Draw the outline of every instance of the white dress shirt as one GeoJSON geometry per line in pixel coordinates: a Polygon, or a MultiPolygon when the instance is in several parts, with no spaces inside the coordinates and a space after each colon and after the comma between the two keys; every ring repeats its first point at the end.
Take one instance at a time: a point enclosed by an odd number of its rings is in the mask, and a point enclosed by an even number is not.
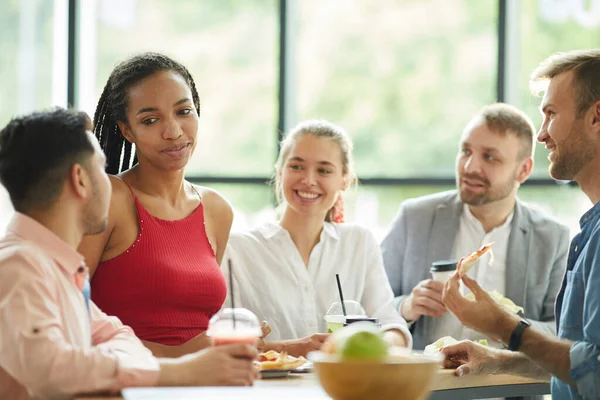
{"type": "MultiPolygon", "coordinates": [[[[393,303],[394,297],[384,269],[379,246],[373,235],[366,229],[357,225],[325,223],[319,241],[310,254],[307,267],[288,232],[276,223],[268,223],[250,231],[231,235],[222,263],[227,274],[228,259],[232,260],[235,306],[247,308],[255,313],[260,320],[266,320],[272,329],[267,341],[303,338],[319,332],[327,332],[324,316],[331,304],[340,300],[335,275],[339,274],[345,300],[356,300],[363,306],[369,317],[378,318],[384,330],[395,328],[403,331],[410,348],[412,340],[405,321],[395,309],[393,303]]],[[[230,307],[230,287],[225,306],[230,307]]]]}
{"type": "MultiPolygon", "coordinates": [[[[459,259],[487,244],[494,242],[492,249],[494,256],[493,264],[488,266],[491,255],[488,253],[481,257],[467,273],[470,278],[474,279],[488,292],[496,290],[504,296],[506,292],[506,260],[509,236],[510,236],[513,213],[511,213],[503,224],[486,233],[480,221],[475,218],[466,204],[465,203],[452,253],[454,259],[459,259]]],[[[484,339],[485,336],[463,326],[457,318],[451,313],[446,313],[442,318],[441,323],[437,325],[436,335],[438,339],[444,336],[451,336],[457,340],[468,339],[475,340],[484,339]]],[[[465,295],[471,292],[461,283],[461,291],[465,295]]]]}

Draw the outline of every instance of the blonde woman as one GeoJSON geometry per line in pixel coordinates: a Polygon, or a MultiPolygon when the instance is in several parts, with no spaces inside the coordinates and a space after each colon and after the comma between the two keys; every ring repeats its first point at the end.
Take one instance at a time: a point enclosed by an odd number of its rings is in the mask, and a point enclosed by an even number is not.
{"type": "Polygon", "coordinates": [[[236,303],[253,311],[262,320],[268,321],[272,330],[263,349],[281,351],[298,356],[320,348],[327,336],[323,317],[332,302],[339,300],[335,276],[339,274],[346,299],[359,301],[370,316],[378,318],[385,332],[386,341],[410,348],[412,340],[405,321],[394,308],[392,291],[385,273],[377,240],[363,227],[343,223],[342,194],[355,180],[352,163],[352,145],[350,139],[342,129],[325,121],[308,121],[298,125],[283,139],[274,177],[277,197],[282,206],[282,218],[276,223],[268,223],[250,231],[231,235],[224,257],[223,268],[227,268],[228,260],[232,260],[236,303]]]}

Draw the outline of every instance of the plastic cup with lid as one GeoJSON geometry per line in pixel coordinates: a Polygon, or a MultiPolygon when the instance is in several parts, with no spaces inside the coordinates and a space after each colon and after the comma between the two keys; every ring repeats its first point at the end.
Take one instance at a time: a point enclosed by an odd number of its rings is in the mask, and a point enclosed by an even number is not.
{"type": "Polygon", "coordinates": [[[358,302],[351,300],[345,300],[344,304],[346,311],[346,317],[344,314],[341,302],[334,302],[329,308],[324,317],[327,324],[327,329],[328,333],[332,333],[342,328],[346,323],[347,318],[350,319],[361,320],[367,317],[366,311],[364,309],[358,302]]]}
{"type": "Polygon", "coordinates": [[[216,346],[218,345],[242,343],[256,346],[260,337],[262,336],[262,331],[257,316],[250,311],[244,308],[225,308],[213,316],[209,322],[207,334],[211,339],[212,345],[216,346]]]}

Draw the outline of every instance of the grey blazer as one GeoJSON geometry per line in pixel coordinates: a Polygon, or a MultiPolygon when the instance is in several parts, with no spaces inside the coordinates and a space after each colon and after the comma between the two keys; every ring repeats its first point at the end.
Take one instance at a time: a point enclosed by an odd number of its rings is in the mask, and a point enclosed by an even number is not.
{"type": "MultiPolygon", "coordinates": [[[[514,212],[508,246],[506,273],[506,296],[525,309],[525,316],[539,329],[548,334],[556,334],[554,304],[565,271],[569,241],[569,233],[567,228],[544,214],[529,207],[517,200],[514,212]]],[[[431,278],[430,269],[432,262],[450,258],[458,228],[463,205],[456,191],[449,191],[404,201],[381,245],[385,268],[395,295],[402,301],[420,281],[431,278]]],[[[429,317],[422,317],[411,326],[415,349],[421,349],[438,339],[431,336],[440,319],[429,317]]]]}

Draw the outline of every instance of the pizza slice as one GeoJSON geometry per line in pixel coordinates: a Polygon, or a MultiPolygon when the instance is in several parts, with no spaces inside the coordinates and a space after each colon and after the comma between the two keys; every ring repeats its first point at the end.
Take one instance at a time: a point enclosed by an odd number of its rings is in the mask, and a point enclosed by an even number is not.
{"type": "Polygon", "coordinates": [[[464,277],[470,268],[485,254],[489,252],[490,254],[490,260],[488,266],[492,264],[494,259],[492,250],[492,246],[495,242],[492,242],[483,246],[479,249],[471,253],[466,256],[461,258],[457,264],[457,270],[460,278],[464,277]]]}

